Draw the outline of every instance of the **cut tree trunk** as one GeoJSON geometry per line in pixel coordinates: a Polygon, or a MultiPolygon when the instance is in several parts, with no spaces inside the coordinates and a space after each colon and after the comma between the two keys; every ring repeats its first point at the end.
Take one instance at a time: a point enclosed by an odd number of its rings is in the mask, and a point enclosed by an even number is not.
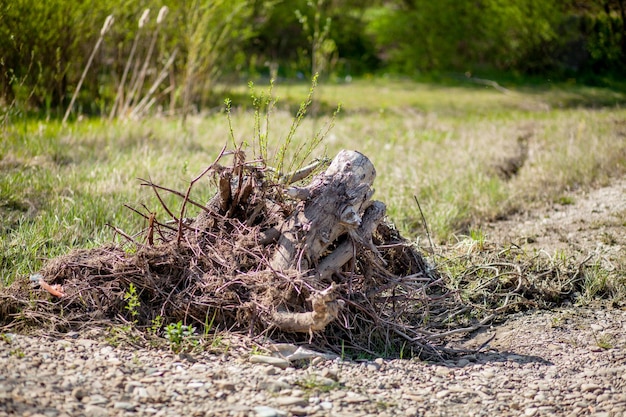
{"type": "MultiPolygon", "coordinates": [[[[370,199],[374,191],[372,187],[376,174],[373,164],[367,157],[356,151],[342,150],[334,159],[326,171],[315,177],[307,187],[291,187],[286,191],[290,196],[300,200],[292,214],[278,228],[280,235],[270,267],[276,271],[295,270],[299,273],[314,270],[314,274],[320,285],[327,284],[333,273],[339,270],[355,256],[357,243],[378,254],[372,242],[372,234],[385,215],[385,204],[370,199]]],[[[332,282],[327,289],[313,294],[310,299],[312,311],[301,313],[274,311],[271,321],[279,329],[286,332],[311,332],[323,330],[327,324],[336,319],[344,303],[335,294],[336,285],[332,282]]]]}
{"type": "MultiPolygon", "coordinates": [[[[372,187],[376,174],[374,166],[366,156],[356,151],[342,150],[333,160],[327,170],[318,176],[307,187],[292,187],[287,190],[288,194],[300,201],[295,210],[279,227],[280,236],[276,251],[271,262],[271,267],[278,272],[292,269],[303,271],[318,267],[320,260],[331,245],[335,244],[339,237],[348,234],[354,238],[360,235],[355,232],[369,230],[370,236],[360,236],[360,240],[371,243],[371,225],[362,228],[362,218],[366,211],[373,203],[370,199],[374,191],[372,187]]],[[[379,222],[384,214],[384,204],[378,203],[375,210],[379,214],[367,217],[370,223],[379,222]]],[[[325,262],[324,271],[330,271],[343,265],[339,265],[347,256],[340,256],[335,263],[325,262]]]]}

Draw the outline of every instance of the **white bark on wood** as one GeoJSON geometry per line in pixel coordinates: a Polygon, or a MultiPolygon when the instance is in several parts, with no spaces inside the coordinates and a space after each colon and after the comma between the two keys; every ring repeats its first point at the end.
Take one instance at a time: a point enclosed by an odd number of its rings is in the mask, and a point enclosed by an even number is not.
{"type": "Polygon", "coordinates": [[[342,235],[355,230],[362,224],[361,216],[372,203],[370,199],[373,193],[372,187],[376,174],[373,164],[366,156],[356,151],[342,150],[334,159],[328,169],[322,174],[318,176],[305,188],[291,187],[289,194],[301,200],[293,214],[285,221],[280,229],[281,235],[279,239],[276,252],[271,262],[272,268],[277,271],[292,269],[303,271],[315,267],[328,247],[342,235]]]}
{"type": "Polygon", "coordinates": [[[342,243],[330,254],[325,257],[319,264],[317,268],[317,274],[322,281],[328,278],[341,267],[350,261],[355,254],[354,240],[369,249],[373,249],[377,252],[372,242],[372,234],[384,217],[386,208],[383,202],[374,201],[371,206],[367,208],[363,217],[361,225],[352,235],[355,239],[346,241],[342,243]]]}

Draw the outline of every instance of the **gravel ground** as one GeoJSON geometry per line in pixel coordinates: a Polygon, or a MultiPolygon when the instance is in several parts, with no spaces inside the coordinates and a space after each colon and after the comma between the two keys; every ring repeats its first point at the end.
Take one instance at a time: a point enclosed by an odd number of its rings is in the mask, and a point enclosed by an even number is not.
{"type": "Polygon", "coordinates": [[[500,326],[485,330],[466,342],[467,347],[480,344],[495,332],[496,336],[484,352],[447,363],[431,364],[414,360],[378,360],[363,362],[315,359],[294,365],[284,361],[273,364],[251,362],[252,355],[239,351],[222,354],[177,355],[163,350],[114,348],[95,332],[90,339],[73,332],[62,338],[5,334],[0,346],[0,415],[49,416],[181,416],[366,416],[491,416],[495,415],[556,416],[626,416],[626,311],[598,306],[594,309],[565,308],[556,311],[517,315],[500,326]]]}

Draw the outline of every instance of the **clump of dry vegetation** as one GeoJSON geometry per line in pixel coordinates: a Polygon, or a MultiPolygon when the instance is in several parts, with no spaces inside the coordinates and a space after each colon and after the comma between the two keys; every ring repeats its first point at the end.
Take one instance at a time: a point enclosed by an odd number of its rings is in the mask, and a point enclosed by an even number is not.
{"type": "Polygon", "coordinates": [[[34,279],[43,288],[33,292],[31,283],[19,279],[0,293],[0,320],[7,327],[45,325],[61,331],[117,321],[132,321],[140,327],[182,322],[206,327],[210,317],[211,326],[296,343],[310,343],[321,349],[338,352],[349,351],[388,356],[414,355],[427,359],[443,358],[461,352],[447,346],[451,335],[467,334],[510,310],[557,304],[580,288],[580,271],[568,265],[521,260],[521,251],[491,248],[486,261],[487,246],[480,241],[456,258],[450,258],[435,268],[428,264],[417,247],[403,238],[390,222],[384,219],[385,204],[370,199],[375,170],[365,155],[350,151],[341,151],[325,171],[313,176],[320,162],[288,175],[277,175],[261,160],[248,161],[241,150],[232,151],[232,164],[225,164],[225,151],[182,192],[144,180],[143,185],[152,188],[170,220],[158,219],[155,214],[133,209],[149,223],[138,239],[118,229],[129,241],[126,246],[109,246],[77,250],[49,261],[34,279]],[[218,190],[206,205],[193,199],[192,186],[204,176],[211,174],[218,190]],[[182,203],[178,213],[163,203],[164,192],[180,196],[182,203]],[[132,286],[138,302],[133,308],[128,308],[128,290],[132,286]],[[188,205],[202,209],[194,219],[185,218],[188,205]]]}
{"type": "Polygon", "coordinates": [[[111,246],[75,251],[49,261],[42,270],[45,291],[28,296],[28,284],[17,280],[3,295],[2,319],[6,322],[18,317],[20,324],[46,322],[64,330],[128,316],[124,295],[133,284],[140,302],[135,319],[138,325],[149,325],[159,315],[168,322],[205,323],[208,316],[222,329],[235,329],[253,334],[298,341],[314,340],[320,346],[336,350],[342,345],[369,352],[395,345],[400,337],[430,357],[439,351],[419,332],[425,314],[443,313],[454,301],[435,271],[430,270],[419,252],[398,234],[392,225],[384,221],[384,203],[369,201],[374,172],[366,157],[355,152],[342,152],[326,171],[313,178],[307,185],[288,187],[277,180],[261,161],[246,161],[241,151],[235,151],[232,166],[220,165],[225,152],[192,183],[185,194],[147,181],[142,184],[153,188],[157,197],[166,192],[180,195],[183,200],[181,212],[177,215],[164,205],[174,222],[161,221],[150,213],[136,212],[150,221],[141,242],[128,236],[132,250],[111,246]],[[206,173],[212,173],[219,191],[206,205],[189,198],[193,184],[206,173]],[[354,168],[364,165],[371,170],[371,178],[355,177],[355,187],[349,187],[354,168]],[[184,219],[186,204],[202,207],[201,213],[193,220],[184,219]],[[347,162],[340,160],[341,154],[351,157],[347,162]],[[289,197],[306,191],[308,196],[289,197]]]}

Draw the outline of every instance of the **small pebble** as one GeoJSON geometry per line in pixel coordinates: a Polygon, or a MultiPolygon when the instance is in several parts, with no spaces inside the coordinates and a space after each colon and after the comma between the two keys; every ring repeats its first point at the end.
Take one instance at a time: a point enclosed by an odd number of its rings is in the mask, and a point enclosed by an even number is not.
{"type": "Polygon", "coordinates": [[[121,409],[127,411],[134,411],[135,409],[135,405],[129,402],[119,401],[120,402],[115,402],[113,408],[116,409],[121,409]]]}
{"type": "Polygon", "coordinates": [[[538,413],[538,408],[533,407],[529,407],[525,409],[524,414],[526,416],[532,417],[538,413]]]}
{"type": "Polygon", "coordinates": [[[333,404],[332,403],[327,401],[322,401],[324,402],[320,402],[319,406],[324,410],[330,410],[333,408],[333,404]]]}
{"type": "Polygon", "coordinates": [[[580,387],[581,391],[584,392],[592,392],[597,390],[601,388],[599,385],[592,383],[583,383],[580,387]]]}
{"type": "Polygon", "coordinates": [[[72,390],[72,396],[78,400],[79,401],[81,401],[83,398],[87,396],[87,394],[83,388],[81,387],[77,387],[72,390]]]}
{"type": "Polygon", "coordinates": [[[273,357],[269,356],[259,355],[251,355],[249,361],[252,363],[263,363],[275,366],[281,369],[287,369],[290,365],[290,361],[280,358],[273,357]]]}
{"type": "Polygon", "coordinates": [[[305,416],[309,415],[309,409],[305,407],[293,407],[289,409],[289,411],[290,413],[296,416],[305,416]]]}
{"type": "Polygon", "coordinates": [[[279,397],[275,399],[276,404],[280,406],[305,406],[308,404],[308,400],[305,399],[300,397],[290,396],[288,397],[279,397]]]}
{"type": "Polygon", "coordinates": [[[464,358],[457,361],[456,365],[460,367],[464,367],[468,365],[471,362],[467,359],[464,358]]]}
{"type": "Polygon", "coordinates": [[[93,405],[87,405],[85,408],[85,414],[86,416],[95,417],[108,417],[109,415],[108,410],[105,408],[99,406],[93,405]]]}
{"type": "Polygon", "coordinates": [[[326,368],[324,368],[321,373],[321,375],[322,377],[330,379],[334,381],[338,381],[338,375],[336,371],[326,368]]]}
{"type": "Polygon", "coordinates": [[[417,417],[419,412],[417,408],[413,407],[410,407],[406,409],[404,413],[406,417],[417,417]]]}
{"type": "Polygon", "coordinates": [[[380,369],[380,365],[374,363],[370,363],[366,365],[366,369],[371,372],[374,372],[379,370],[380,369]]]}
{"type": "Polygon", "coordinates": [[[283,413],[280,411],[271,407],[265,406],[258,406],[253,408],[256,413],[256,417],[277,417],[285,415],[287,413],[283,413]]]}
{"type": "Polygon", "coordinates": [[[438,399],[442,399],[447,397],[450,393],[450,391],[445,389],[436,393],[435,396],[438,399]]]}

